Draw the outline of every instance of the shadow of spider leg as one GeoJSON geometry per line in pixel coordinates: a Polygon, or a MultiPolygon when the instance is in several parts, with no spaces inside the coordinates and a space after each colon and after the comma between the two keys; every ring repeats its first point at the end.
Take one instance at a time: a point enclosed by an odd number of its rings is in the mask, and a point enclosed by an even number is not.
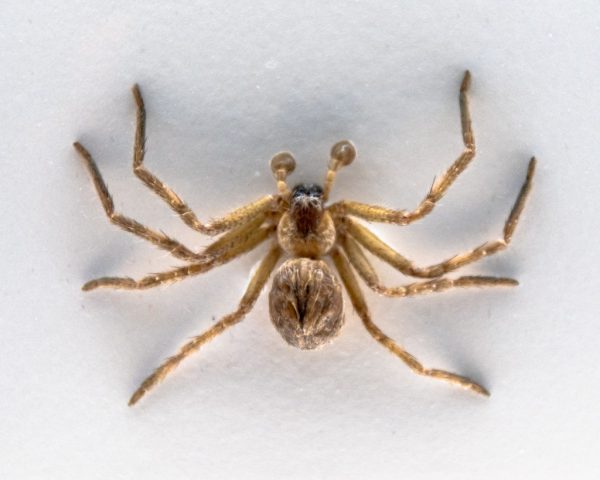
{"type": "Polygon", "coordinates": [[[136,404],[144,395],[178,366],[181,361],[228,328],[240,322],[253,307],[262,289],[268,280],[280,257],[282,252],[278,245],[274,245],[262,261],[253,276],[236,310],[224,317],[202,334],[192,338],[189,342],[182,346],[177,354],[169,358],[148,377],[133,394],[129,402],[130,406],[136,404]]]}
{"type": "Polygon", "coordinates": [[[107,288],[131,290],[139,290],[152,288],[182,280],[188,277],[203,273],[230,261],[239,256],[252,250],[269,237],[276,230],[276,226],[260,227],[245,235],[238,236],[238,242],[229,237],[229,243],[224,245],[221,238],[206,249],[212,252],[211,246],[221,245],[221,249],[214,249],[215,254],[208,254],[202,262],[195,263],[164,272],[152,274],[138,280],[127,277],[104,277],[92,280],[83,285],[82,290],[88,291],[100,288],[107,288]]]}
{"type": "Polygon", "coordinates": [[[340,243],[347,257],[351,264],[365,282],[369,288],[384,296],[397,297],[413,296],[445,291],[449,289],[458,287],[462,288],[467,287],[496,287],[517,286],[519,282],[510,278],[487,276],[465,276],[453,279],[443,277],[427,281],[412,283],[396,287],[387,287],[381,284],[377,274],[358,243],[350,237],[342,235],[340,239],[340,243]]]}
{"type": "Polygon", "coordinates": [[[404,362],[411,370],[420,375],[432,377],[452,383],[489,397],[489,393],[485,388],[466,377],[442,370],[425,368],[418,360],[385,334],[372,321],[363,295],[360,289],[355,276],[348,261],[342,253],[335,247],[330,254],[332,258],[351,300],[352,304],[362,321],[365,327],[372,337],[404,362]]]}
{"type": "Polygon", "coordinates": [[[447,170],[438,178],[434,182],[426,196],[416,208],[412,211],[390,209],[383,207],[345,200],[333,204],[330,208],[333,215],[353,215],[374,222],[394,223],[406,225],[424,217],[434,209],[435,205],[443,196],[459,175],[464,171],[475,156],[476,151],[474,137],[471,125],[471,118],[467,93],[471,82],[471,72],[466,71],[460,86],[459,99],[462,135],[465,148],[461,154],[447,170]]]}
{"type": "Polygon", "coordinates": [[[147,186],[162,198],[181,218],[191,228],[201,233],[209,235],[215,235],[252,220],[256,216],[274,208],[275,200],[273,196],[268,195],[246,205],[238,208],[224,216],[203,224],[185,202],[169,187],[144,167],[145,143],[145,122],[146,116],[144,103],[139,86],[135,84],[132,89],[133,94],[136,104],[136,125],[133,160],[133,170],[135,174],[147,186]]]}
{"type": "Polygon", "coordinates": [[[435,278],[505,249],[510,242],[530,191],[537,161],[533,157],[529,162],[526,179],[504,226],[502,239],[488,242],[474,249],[457,255],[441,263],[425,267],[417,267],[410,261],[380,239],[367,228],[348,218],[341,218],[337,221],[341,229],[356,240],[360,244],[369,251],[406,275],[424,278],[435,278]]]}

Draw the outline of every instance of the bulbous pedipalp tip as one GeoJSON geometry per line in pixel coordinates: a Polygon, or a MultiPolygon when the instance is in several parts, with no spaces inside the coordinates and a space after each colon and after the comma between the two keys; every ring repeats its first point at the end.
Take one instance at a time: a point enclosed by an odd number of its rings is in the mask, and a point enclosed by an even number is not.
{"type": "Polygon", "coordinates": [[[331,149],[331,158],[334,162],[340,166],[346,166],[352,163],[356,156],[356,149],[352,142],[348,140],[343,140],[336,143],[331,149]]]}

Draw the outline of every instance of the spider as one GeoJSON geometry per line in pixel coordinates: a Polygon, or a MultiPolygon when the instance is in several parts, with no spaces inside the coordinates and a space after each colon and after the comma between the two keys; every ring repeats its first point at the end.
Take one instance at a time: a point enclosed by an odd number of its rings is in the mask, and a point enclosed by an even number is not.
{"type": "Polygon", "coordinates": [[[85,283],[81,289],[88,291],[101,288],[136,290],[153,288],[207,272],[252,250],[268,240],[270,248],[253,275],[236,310],[222,318],[206,331],[192,338],[145,379],[129,400],[129,406],[133,405],[177,367],[181,361],[223,332],[241,321],[251,310],[270,276],[275,272],[269,297],[269,309],[272,322],[285,341],[300,349],[314,349],[331,341],[339,332],[344,322],[342,295],[342,283],[365,328],[374,339],[403,361],[415,373],[449,382],[486,396],[490,393],[482,386],[467,377],[443,370],[427,368],[379,328],[372,319],[357,280],[356,271],[369,288],[383,296],[402,297],[435,293],[458,287],[507,287],[519,285],[515,279],[487,276],[464,276],[447,279],[446,274],[506,249],[511,240],[531,188],[536,162],[535,158],[530,159],[525,180],[504,226],[502,238],[484,244],[434,265],[420,267],[385,243],[356,219],[402,225],[408,225],[427,216],[476,155],[467,95],[472,75],[466,70],[460,87],[459,100],[464,149],[448,170],[436,179],[425,197],[414,210],[398,210],[346,200],[326,205],[338,170],[352,163],[356,156],[356,149],[348,139],[338,142],[331,148],[329,165],[323,186],[312,184],[300,184],[290,189],[285,179],[295,168],[295,159],[289,152],[279,152],[269,162],[277,185],[277,194],[264,196],[219,218],[203,223],[180,197],[144,166],[145,108],[140,89],[136,84],[132,89],[137,109],[133,161],[133,172],[172,208],[188,226],[202,234],[220,237],[201,252],[196,252],[174,239],[115,211],[112,198],[91,154],[77,141],[74,146],[84,160],[107,216],[112,223],[168,252],[187,265],[136,280],[126,277],[101,277],[85,283]],[[376,256],[403,274],[426,280],[395,287],[382,285],[364,250],[376,256]],[[341,284],[326,261],[330,257],[341,279],[341,284]],[[285,256],[286,260],[276,269],[280,259],[285,256]]]}

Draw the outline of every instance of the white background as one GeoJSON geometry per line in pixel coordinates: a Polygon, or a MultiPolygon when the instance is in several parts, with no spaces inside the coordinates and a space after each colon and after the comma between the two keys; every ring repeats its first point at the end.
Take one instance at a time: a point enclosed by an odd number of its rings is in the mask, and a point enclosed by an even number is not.
{"type": "MultiPolygon", "coordinates": [[[[7,479],[352,478],[410,479],[599,478],[600,360],[598,209],[600,174],[600,4],[596,1],[452,1],[442,2],[352,1],[253,2],[75,1],[3,1],[0,7],[0,136],[1,274],[0,476],[7,479]],[[479,154],[429,218],[408,228],[374,225],[372,229],[422,266],[498,237],[533,153],[540,159],[534,190],[510,249],[465,271],[518,277],[522,286],[512,290],[463,291],[403,300],[367,296],[376,323],[427,365],[472,376],[492,391],[490,400],[415,374],[370,338],[349,306],[343,335],[323,351],[303,352],[287,346],[270,324],[265,294],[245,321],[204,348],[132,410],[125,403],[140,381],[180,344],[234,308],[263,249],[206,275],[171,287],[145,292],[79,291],[85,281],[101,275],[144,275],[179,263],[163,252],[109,224],[72,142],[79,138],[95,155],[119,210],[200,248],[209,241],[192,232],[130,172],[134,109],[129,87],[139,81],[148,106],[148,166],[207,219],[275,190],[267,162],[275,152],[289,148],[299,162],[291,182],[323,180],[330,145],[350,137],[360,150],[358,160],[339,175],[333,196],[405,208],[415,207],[433,181],[461,152],[457,91],[464,68],[473,71],[472,111],[479,154]]],[[[408,281],[376,261],[387,284],[408,281]]]]}

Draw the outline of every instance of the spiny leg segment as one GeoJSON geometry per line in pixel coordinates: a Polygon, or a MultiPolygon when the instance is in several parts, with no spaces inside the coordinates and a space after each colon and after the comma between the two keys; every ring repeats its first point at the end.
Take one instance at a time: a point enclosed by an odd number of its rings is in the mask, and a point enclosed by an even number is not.
{"type": "Polygon", "coordinates": [[[204,333],[193,338],[180,348],[179,352],[165,361],[162,365],[155,370],[153,374],[146,378],[130,399],[129,404],[131,406],[138,402],[144,395],[178,366],[181,361],[228,328],[240,322],[247,313],[251,310],[281,255],[281,248],[275,244],[261,262],[236,310],[224,317],[204,333]]]}
{"type": "Polygon", "coordinates": [[[518,282],[516,280],[509,278],[485,276],[465,276],[454,279],[442,278],[437,278],[433,280],[418,282],[396,287],[387,287],[381,284],[377,274],[358,243],[353,239],[346,235],[342,235],[340,239],[340,243],[349,261],[369,288],[382,295],[393,297],[401,297],[419,295],[445,291],[452,288],[477,287],[498,287],[517,286],[518,282]]]}
{"type": "Polygon", "coordinates": [[[251,203],[236,209],[224,216],[203,224],[185,202],[170,188],[145,168],[143,163],[145,152],[145,122],[146,116],[144,103],[139,86],[136,84],[132,89],[137,108],[136,115],[136,125],[133,160],[133,171],[145,184],[162,198],[181,218],[191,228],[201,233],[209,235],[216,235],[251,220],[255,217],[275,207],[275,198],[269,194],[251,203]]]}
{"type": "Polygon", "coordinates": [[[334,248],[331,255],[334,262],[355,309],[362,320],[365,327],[372,337],[385,347],[392,353],[398,357],[410,368],[416,373],[420,375],[432,377],[452,383],[489,397],[489,392],[482,386],[466,377],[442,370],[425,368],[418,360],[399,345],[374,324],[371,318],[365,301],[355,276],[348,261],[338,249],[334,248]]]}
{"type": "Polygon", "coordinates": [[[488,242],[474,249],[457,255],[441,263],[426,267],[417,267],[410,261],[380,239],[367,228],[348,218],[343,218],[338,220],[341,229],[356,240],[360,244],[369,251],[406,275],[423,278],[435,278],[505,249],[510,242],[530,191],[537,161],[533,157],[529,163],[526,178],[504,227],[502,239],[488,242]]]}
{"type": "Polygon", "coordinates": [[[255,236],[256,232],[267,219],[267,214],[261,214],[253,219],[224,233],[220,237],[205,248],[202,253],[207,257],[213,257],[227,251],[232,248],[236,248],[240,244],[246,242],[249,238],[255,236]]]}
{"type": "Polygon", "coordinates": [[[183,260],[192,261],[196,261],[202,258],[202,256],[194,252],[176,240],[169,237],[163,233],[155,231],[130,218],[115,212],[114,203],[106,185],[96,164],[92,156],[79,142],[75,142],[74,147],[84,160],[104,209],[107,216],[110,222],[127,231],[152,243],[160,248],[168,251],[174,256],[183,260]]]}
{"type": "Polygon", "coordinates": [[[461,154],[442,176],[435,180],[424,200],[412,211],[390,209],[383,207],[352,201],[341,201],[334,204],[330,207],[332,214],[336,216],[347,215],[353,215],[374,222],[394,223],[404,225],[409,224],[424,217],[434,209],[435,205],[443,196],[456,179],[466,168],[475,156],[476,151],[474,137],[471,125],[471,118],[467,93],[471,82],[470,72],[466,70],[460,88],[459,99],[463,142],[465,148],[461,154]]]}
{"type": "Polygon", "coordinates": [[[127,277],[103,277],[89,281],[82,288],[85,292],[99,288],[107,288],[131,290],[140,290],[152,288],[182,280],[188,277],[204,273],[214,268],[224,264],[243,254],[248,252],[256,247],[276,231],[275,225],[256,229],[248,235],[238,237],[238,242],[232,241],[226,249],[219,250],[217,254],[207,256],[205,261],[184,266],[169,271],[152,274],[138,280],[127,277]]]}

